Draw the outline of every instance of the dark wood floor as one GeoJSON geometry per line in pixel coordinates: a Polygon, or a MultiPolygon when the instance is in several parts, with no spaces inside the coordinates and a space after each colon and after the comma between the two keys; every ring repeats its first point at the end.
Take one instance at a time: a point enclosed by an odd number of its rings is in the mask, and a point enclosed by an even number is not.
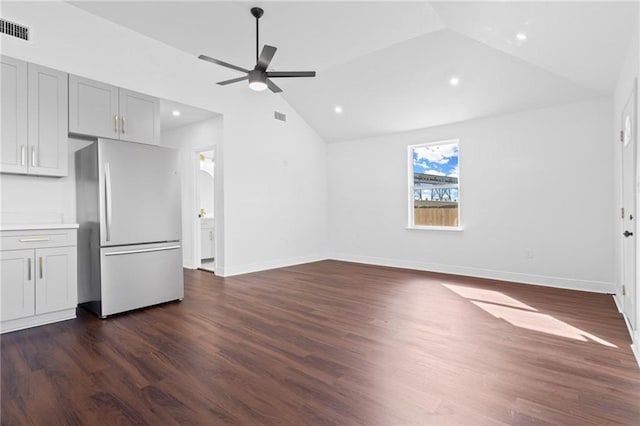
{"type": "Polygon", "coordinates": [[[81,310],[77,320],[6,334],[1,337],[1,424],[106,424],[313,424],[368,425],[427,424],[640,424],[640,371],[630,351],[628,334],[610,296],[330,261],[222,279],[203,271],[186,271],[185,301],[100,320],[81,310]]]}

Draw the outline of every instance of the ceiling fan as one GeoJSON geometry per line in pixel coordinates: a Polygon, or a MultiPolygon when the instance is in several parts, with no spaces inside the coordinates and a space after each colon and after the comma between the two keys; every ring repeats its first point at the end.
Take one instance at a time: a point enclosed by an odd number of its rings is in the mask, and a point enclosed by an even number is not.
{"type": "Polygon", "coordinates": [[[261,91],[268,88],[275,93],[282,92],[281,88],[271,81],[272,78],[311,77],[315,77],[315,71],[266,71],[276,51],[276,47],[265,45],[258,56],[259,46],[259,19],[263,16],[264,12],[262,8],[254,7],[250,10],[256,21],[256,64],[254,68],[250,70],[215,59],[202,54],[197,58],[215,63],[222,66],[246,73],[245,76],[223,81],[216,83],[219,85],[226,85],[246,80],[248,80],[250,88],[257,91],[261,91]]]}

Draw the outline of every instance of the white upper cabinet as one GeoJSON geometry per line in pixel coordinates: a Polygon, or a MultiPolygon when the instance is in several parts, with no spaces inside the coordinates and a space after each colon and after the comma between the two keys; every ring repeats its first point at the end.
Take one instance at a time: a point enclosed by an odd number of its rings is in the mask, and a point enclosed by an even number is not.
{"type": "Polygon", "coordinates": [[[69,132],[79,134],[119,139],[118,88],[107,84],[71,75],[69,75],[69,132]]]}
{"type": "Polygon", "coordinates": [[[67,125],[68,101],[67,74],[62,72],[32,64],[2,55],[1,85],[2,119],[0,171],[4,173],[13,173],[52,176],[66,176],[68,172],[68,132],[67,125]]]}
{"type": "Polygon", "coordinates": [[[159,145],[160,137],[160,103],[158,98],[120,88],[74,75],[69,75],[69,132],[77,134],[118,139],[148,144],[159,145]]]}
{"type": "Polygon", "coordinates": [[[27,128],[28,124],[27,117],[27,63],[13,58],[2,56],[1,65],[1,143],[0,168],[1,172],[22,173],[27,173],[26,155],[27,147],[27,128]]]}
{"type": "Polygon", "coordinates": [[[119,89],[119,109],[121,117],[121,138],[129,141],[146,143],[158,145],[160,140],[160,106],[159,99],[151,96],[123,89],[119,89]]]}
{"type": "Polygon", "coordinates": [[[29,173],[46,176],[66,176],[68,168],[68,87],[67,74],[59,71],[29,63],[28,68],[28,94],[28,130],[29,152],[29,173]]]}

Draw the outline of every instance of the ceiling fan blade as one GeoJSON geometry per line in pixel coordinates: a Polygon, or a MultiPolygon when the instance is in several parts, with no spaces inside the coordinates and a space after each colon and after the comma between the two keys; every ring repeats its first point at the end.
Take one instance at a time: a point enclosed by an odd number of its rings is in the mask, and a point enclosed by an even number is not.
{"type": "Polygon", "coordinates": [[[277,85],[267,78],[266,81],[266,83],[268,87],[273,93],[277,93],[282,92],[282,89],[279,87],[277,85]]]}
{"type": "Polygon", "coordinates": [[[262,50],[257,62],[255,69],[262,71],[266,71],[277,49],[276,47],[265,45],[262,50]]]}
{"type": "Polygon", "coordinates": [[[203,55],[199,55],[198,58],[207,61],[223,66],[229,68],[242,72],[248,73],[250,71],[248,70],[231,64],[203,55]]]}
{"type": "Polygon", "coordinates": [[[216,84],[221,85],[226,85],[241,81],[246,80],[248,79],[248,75],[241,77],[224,81],[219,82],[216,84]]]}
{"type": "Polygon", "coordinates": [[[316,77],[316,71],[271,71],[266,73],[268,77],[273,78],[278,78],[299,77],[316,77]]]}

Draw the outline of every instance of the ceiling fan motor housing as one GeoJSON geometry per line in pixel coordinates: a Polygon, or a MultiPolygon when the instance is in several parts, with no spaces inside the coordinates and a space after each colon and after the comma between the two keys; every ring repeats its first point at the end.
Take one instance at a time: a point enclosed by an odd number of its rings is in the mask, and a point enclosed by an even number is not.
{"type": "Polygon", "coordinates": [[[252,15],[257,19],[258,19],[263,16],[264,12],[265,11],[261,8],[257,7],[254,7],[250,9],[252,15]]]}
{"type": "Polygon", "coordinates": [[[255,82],[259,81],[261,82],[265,82],[267,77],[264,71],[263,71],[255,69],[254,70],[250,70],[248,74],[249,78],[249,82],[255,82]]]}

